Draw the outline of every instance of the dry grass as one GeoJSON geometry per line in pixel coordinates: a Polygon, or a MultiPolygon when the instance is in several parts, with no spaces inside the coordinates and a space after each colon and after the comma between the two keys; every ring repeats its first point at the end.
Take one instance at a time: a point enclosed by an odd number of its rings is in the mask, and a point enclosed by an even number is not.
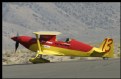
{"type": "Polygon", "coordinates": [[[18,50],[17,52],[11,51],[7,51],[3,53],[2,61],[3,65],[8,64],[24,64],[29,63],[28,59],[32,57],[34,57],[35,53],[30,52],[32,51],[24,50],[18,50]]]}

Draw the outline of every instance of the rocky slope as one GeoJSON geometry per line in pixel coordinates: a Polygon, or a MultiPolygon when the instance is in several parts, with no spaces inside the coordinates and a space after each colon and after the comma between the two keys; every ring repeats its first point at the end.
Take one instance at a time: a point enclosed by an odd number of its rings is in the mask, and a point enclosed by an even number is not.
{"type": "MultiPolygon", "coordinates": [[[[67,37],[72,38],[74,38],[80,41],[82,41],[88,43],[100,43],[102,42],[104,38],[109,37],[113,38],[115,43],[119,43],[120,39],[120,3],[105,3],[101,2],[101,3],[96,2],[92,3],[86,2],[81,3],[74,2],[76,3],[71,2],[67,3],[63,2],[46,2],[48,3],[40,2],[33,3],[31,2],[3,2],[2,5],[2,30],[2,38],[3,42],[2,47],[3,50],[8,49],[13,49],[15,43],[9,38],[17,34],[18,31],[19,35],[23,35],[34,36],[34,34],[32,34],[32,32],[37,31],[59,31],[63,33],[62,35],[58,36],[58,39],[62,39],[67,37]]],[[[19,48],[23,48],[21,45],[19,48]]]]}

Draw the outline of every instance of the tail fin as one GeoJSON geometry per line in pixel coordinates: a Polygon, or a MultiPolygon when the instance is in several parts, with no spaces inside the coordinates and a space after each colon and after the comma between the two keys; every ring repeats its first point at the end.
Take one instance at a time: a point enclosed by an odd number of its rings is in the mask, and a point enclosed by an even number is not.
{"type": "Polygon", "coordinates": [[[104,51],[105,55],[104,53],[103,57],[114,57],[114,44],[113,39],[109,38],[106,38],[102,43],[100,47],[101,50],[104,51]]]}

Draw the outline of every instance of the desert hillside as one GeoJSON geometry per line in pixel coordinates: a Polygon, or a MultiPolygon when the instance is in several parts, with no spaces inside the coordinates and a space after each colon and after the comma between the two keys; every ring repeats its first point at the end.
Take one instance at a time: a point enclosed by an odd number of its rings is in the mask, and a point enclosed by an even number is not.
{"type": "MultiPolygon", "coordinates": [[[[63,33],[59,36],[58,35],[58,39],[63,39],[67,37],[72,38],[74,38],[80,41],[82,41],[88,43],[100,43],[102,42],[104,38],[109,37],[113,38],[115,43],[119,43],[120,39],[120,3],[116,3],[110,2],[112,3],[108,3],[100,2],[102,3],[95,2],[91,3],[87,2],[80,3],[74,2],[76,3],[71,2],[67,3],[63,2],[39,2],[35,3],[29,2],[3,2],[2,5],[2,24],[3,22],[2,29],[2,41],[3,48],[1,48],[5,50],[9,49],[13,49],[15,43],[9,38],[13,36],[14,36],[18,33],[20,34],[18,35],[23,35],[34,36],[34,34],[32,34],[32,32],[37,31],[59,31],[63,33]]],[[[22,48],[21,44],[19,48],[19,49],[22,48]]]]}

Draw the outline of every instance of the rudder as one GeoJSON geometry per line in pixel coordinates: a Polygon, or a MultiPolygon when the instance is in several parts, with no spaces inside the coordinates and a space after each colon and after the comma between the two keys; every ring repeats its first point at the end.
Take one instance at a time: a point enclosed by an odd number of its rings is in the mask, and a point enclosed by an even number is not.
{"type": "Polygon", "coordinates": [[[114,44],[113,39],[109,38],[106,38],[102,43],[99,48],[103,51],[104,51],[105,54],[101,57],[114,57],[114,44]]]}

